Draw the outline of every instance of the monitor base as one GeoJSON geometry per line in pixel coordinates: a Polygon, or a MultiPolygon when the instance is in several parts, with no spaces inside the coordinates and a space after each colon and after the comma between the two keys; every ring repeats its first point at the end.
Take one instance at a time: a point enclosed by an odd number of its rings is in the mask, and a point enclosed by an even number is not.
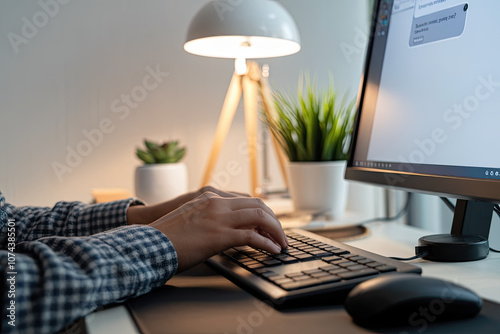
{"type": "Polygon", "coordinates": [[[450,262],[458,262],[479,260],[485,258],[489,252],[489,244],[487,239],[478,235],[463,235],[441,234],[423,236],[419,240],[419,246],[416,247],[416,255],[420,254],[423,252],[428,252],[423,258],[431,261],[450,262]]]}

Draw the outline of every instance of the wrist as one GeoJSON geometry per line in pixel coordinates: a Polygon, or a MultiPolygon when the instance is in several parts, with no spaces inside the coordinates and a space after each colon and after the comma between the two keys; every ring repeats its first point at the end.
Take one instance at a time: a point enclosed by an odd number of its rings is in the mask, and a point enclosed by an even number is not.
{"type": "Polygon", "coordinates": [[[142,224],[150,224],[167,214],[174,210],[178,207],[182,205],[185,200],[184,195],[168,201],[152,205],[142,205],[130,206],[127,211],[127,225],[142,224]]]}
{"type": "Polygon", "coordinates": [[[127,225],[131,225],[146,224],[147,219],[145,213],[145,211],[147,207],[143,205],[135,205],[128,208],[126,213],[127,225]]]}

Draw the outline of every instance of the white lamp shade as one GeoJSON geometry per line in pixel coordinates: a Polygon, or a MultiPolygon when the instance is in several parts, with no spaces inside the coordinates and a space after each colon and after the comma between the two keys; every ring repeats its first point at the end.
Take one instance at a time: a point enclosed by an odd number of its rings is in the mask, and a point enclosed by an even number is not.
{"type": "Polygon", "coordinates": [[[290,14],[285,10],[281,4],[271,0],[254,0],[222,1],[209,2],[196,14],[190,25],[184,47],[187,52],[203,56],[227,58],[263,58],[283,56],[295,53],[300,50],[300,36],[296,25],[290,14]]]}

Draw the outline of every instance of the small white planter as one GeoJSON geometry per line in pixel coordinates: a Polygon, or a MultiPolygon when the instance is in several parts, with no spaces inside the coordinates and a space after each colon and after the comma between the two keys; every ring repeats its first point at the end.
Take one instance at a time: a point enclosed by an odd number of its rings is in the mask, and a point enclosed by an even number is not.
{"type": "Polygon", "coordinates": [[[346,161],[332,161],[328,162],[290,162],[287,167],[290,194],[296,211],[301,211],[313,213],[319,213],[331,216],[333,218],[342,216],[346,210],[348,185],[344,178],[346,165],[346,161]]]}
{"type": "Polygon", "coordinates": [[[138,198],[144,201],[148,204],[156,204],[176,197],[187,192],[188,188],[188,177],[186,165],[183,163],[164,163],[162,164],[148,164],[137,167],[135,173],[135,193],[138,198]]]}

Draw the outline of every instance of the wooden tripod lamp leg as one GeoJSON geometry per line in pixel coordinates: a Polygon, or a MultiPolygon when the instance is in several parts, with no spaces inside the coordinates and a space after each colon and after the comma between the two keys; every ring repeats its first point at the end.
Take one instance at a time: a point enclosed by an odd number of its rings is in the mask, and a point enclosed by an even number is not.
{"type": "Polygon", "coordinates": [[[250,167],[251,185],[251,192],[253,196],[260,196],[261,190],[258,184],[257,155],[257,133],[258,111],[258,82],[253,80],[247,75],[242,78],[243,84],[244,102],[245,116],[245,123],[246,127],[248,151],[250,167]]]}
{"type": "Polygon", "coordinates": [[[241,97],[242,88],[241,83],[241,76],[234,73],[226,95],[219,119],[210,154],[208,163],[202,181],[202,187],[208,185],[209,183],[223,143],[226,137],[233,119],[241,97]]]}
{"type": "MultiPolygon", "coordinates": [[[[276,112],[272,103],[271,90],[267,78],[261,77],[259,82],[262,99],[263,110],[268,118],[273,119],[276,117],[276,112]]],[[[280,145],[275,137],[271,134],[272,139],[274,148],[278,158],[278,160],[283,178],[286,187],[289,188],[288,181],[285,166],[287,159],[280,145]]]]}

